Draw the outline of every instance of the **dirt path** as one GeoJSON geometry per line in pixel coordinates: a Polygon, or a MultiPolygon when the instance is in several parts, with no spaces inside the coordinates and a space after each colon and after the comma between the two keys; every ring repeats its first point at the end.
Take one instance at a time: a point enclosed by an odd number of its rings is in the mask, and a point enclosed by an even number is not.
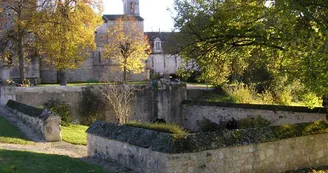
{"type": "Polygon", "coordinates": [[[79,158],[84,161],[88,163],[95,164],[103,167],[108,170],[112,173],[133,173],[133,171],[127,169],[119,165],[112,161],[102,161],[87,157],[87,150],[86,146],[76,145],[71,144],[63,141],[57,142],[46,142],[39,136],[30,128],[17,118],[9,111],[3,106],[0,106],[0,116],[4,118],[17,127],[23,132],[28,139],[35,142],[34,144],[28,145],[12,144],[0,143],[0,149],[11,150],[27,151],[34,152],[49,154],[65,155],[74,158],[79,158]]]}

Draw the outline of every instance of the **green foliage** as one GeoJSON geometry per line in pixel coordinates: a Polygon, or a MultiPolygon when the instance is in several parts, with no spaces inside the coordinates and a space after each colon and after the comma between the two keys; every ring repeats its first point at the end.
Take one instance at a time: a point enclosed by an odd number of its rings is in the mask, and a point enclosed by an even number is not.
{"type": "Polygon", "coordinates": [[[205,119],[205,118],[197,122],[197,126],[198,125],[201,132],[208,132],[220,130],[224,130],[225,128],[225,127],[209,120],[210,119],[205,119]]]}
{"type": "MultiPolygon", "coordinates": [[[[261,1],[255,0],[251,0],[246,3],[242,0],[224,1],[225,2],[209,0],[196,1],[182,0],[175,0],[175,5],[176,15],[174,19],[176,28],[182,32],[175,38],[178,43],[177,49],[181,51],[181,55],[186,61],[195,62],[198,66],[198,70],[201,71],[201,79],[216,85],[220,85],[226,83],[230,80],[240,80],[241,75],[244,83],[263,82],[268,82],[274,78],[278,79],[280,75],[291,81],[300,81],[305,88],[309,89],[316,95],[320,97],[328,93],[327,85],[328,81],[328,51],[327,47],[328,43],[328,25],[325,18],[328,14],[328,8],[325,1],[321,0],[317,1],[310,0],[298,1],[292,1],[276,0],[275,5],[267,6],[261,1]]],[[[272,93],[278,103],[285,104],[289,104],[293,101],[289,91],[273,88],[272,93]]]]}
{"type": "Polygon", "coordinates": [[[47,109],[48,109],[53,112],[54,112],[61,117],[61,122],[63,126],[67,126],[71,121],[71,117],[70,112],[71,110],[70,105],[64,102],[57,100],[50,99],[48,102],[44,103],[44,107],[47,109]]]}
{"type": "Polygon", "coordinates": [[[105,108],[106,105],[104,101],[101,97],[101,93],[97,92],[98,91],[93,88],[95,87],[85,87],[87,88],[83,88],[82,94],[81,107],[81,112],[84,117],[86,117],[86,124],[90,125],[92,123],[101,117],[101,113],[105,108]]]}
{"type": "Polygon", "coordinates": [[[196,99],[196,100],[216,102],[239,103],[258,104],[274,104],[278,105],[301,106],[306,106],[310,108],[319,107],[321,106],[321,102],[322,100],[317,97],[314,93],[306,89],[297,82],[292,82],[294,83],[287,84],[280,86],[272,85],[272,87],[263,90],[262,93],[258,93],[258,90],[254,86],[250,85],[246,85],[242,83],[237,83],[229,85],[225,85],[222,87],[223,91],[222,93],[214,92],[205,94],[201,97],[196,99]]]}
{"type": "Polygon", "coordinates": [[[72,124],[68,123],[67,125],[62,127],[61,129],[62,139],[64,141],[72,144],[83,145],[87,145],[87,136],[86,131],[88,128],[88,126],[80,125],[76,124],[72,124]]]}
{"type": "Polygon", "coordinates": [[[0,143],[4,143],[21,144],[33,144],[33,142],[27,139],[23,134],[23,133],[18,130],[18,128],[12,125],[6,120],[4,118],[0,117],[0,143]]]}
{"type": "Polygon", "coordinates": [[[257,94],[255,87],[242,84],[243,83],[237,83],[237,84],[230,86],[224,86],[223,89],[227,94],[233,98],[234,102],[239,103],[256,103],[255,98],[257,94]]]}
{"type": "Polygon", "coordinates": [[[288,171],[284,172],[287,173],[328,173],[328,166],[321,166],[323,167],[309,168],[304,168],[296,170],[288,171]]]}
{"type": "Polygon", "coordinates": [[[260,116],[255,116],[257,117],[247,117],[249,118],[242,119],[238,121],[239,127],[239,128],[243,129],[252,128],[257,128],[269,126],[271,123],[271,122],[265,119],[260,116]]]}
{"type": "Polygon", "coordinates": [[[183,138],[189,133],[183,129],[179,126],[175,124],[171,124],[157,123],[147,123],[133,122],[129,122],[124,125],[130,126],[142,128],[158,131],[162,132],[169,133],[173,134],[175,138],[183,138]]]}
{"type": "Polygon", "coordinates": [[[79,173],[86,172],[84,173],[90,172],[90,173],[94,172],[99,173],[109,173],[102,168],[82,161],[78,158],[71,158],[67,156],[37,153],[24,151],[0,150],[0,156],[1,160],[0,165],[0,172],[3,173],[43,173],[47,172],[56,173],[79,173]]]}
{"type": "Polygon", "coordinates": [[[196,98],[196,100],[212,102],[220,102],[231,103],[235,103],[235,101],[232,96],[229,95],[224,93],[222,94],[215,92],[211,92],[213,93],[207,93],[201,96],[200,98],[196,98]]]}

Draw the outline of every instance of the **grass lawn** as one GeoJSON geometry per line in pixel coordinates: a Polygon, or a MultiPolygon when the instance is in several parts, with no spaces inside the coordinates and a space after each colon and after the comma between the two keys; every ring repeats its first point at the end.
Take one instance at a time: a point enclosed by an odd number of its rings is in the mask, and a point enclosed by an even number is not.
{"type": "MultiPolygon", "coordinates": [[[[67,83],[67,86],[86,86],[101,85],[108,84],[104,82],[96,82],[98,83],[92,82],[82,82],[78,83],[78,82],[76,83],[67,83]]],[[[151,82],[149,81],[130,81],[132,82],[128,82],[128,84],[139,85],[148,84],[151,82]]],[[[61,86],[58,84],[38,84],[38,86],[61,86]]]]}
{"type": "Polygon", "coordinates": [[[78,159],[65,156],[45,154],[29,152],[21,151],[16,151],[0,150],[0,172],[3,173],[103,173],[107,172],[102,168],[98,166],[92,165],[84,162],[78,159]]]}
{"type": "Polygon", "coordinates": [[[73,124],[69,124],[69,126],[61,126],[61,128],[62,140],[72,144],[85,145],[87,145],[87,141],[86,137],[87,135],[85,131],[87,130],[88,126],[73,124]]]}
{"type": "Polygon", "coordinates": [[[34,142],[27,140],[27,138],[22,134],[24,133],[20,132],[18,128],[12,125],[6,120],[4,118],[0,117],[0,142],[3,143],[23,144],[33,144],[34,142]]]}

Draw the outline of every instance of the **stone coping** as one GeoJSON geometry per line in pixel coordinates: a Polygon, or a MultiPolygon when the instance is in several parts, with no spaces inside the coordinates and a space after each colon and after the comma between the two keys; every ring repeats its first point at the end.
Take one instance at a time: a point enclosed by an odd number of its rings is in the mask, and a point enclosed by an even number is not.
{"type": "Polygon", "coordinates": [[[199,106],[210,106],[223,107],[234,108],[253,109],[259,109],[263,110],[280,111],[296,112],[313,113],[321,113],[323,114],[327,112],[324,108],[317,107],[317,108],[310,109],[306,107],[294,106],[288,106],[274,105],[270,105],[250,104],[240,104],[234,103],[214,102],[209,102],[199,101],[185,100],[182,104],[186,105],[199,106]]]}
{"type": "Polygon", "coordinates": [[[182,138],[177,138],[172,134],[160,132],[152,130],[129,126],[112,124],[101,121],[97,121],[88,128],[87,133],[113,140],[124,142],[144,148],[148,148],[155,151],[166,153],[188,153],[204,151],[205,150],[216,149],[224,147],[247,145],[254,143],[261,143],[275,141],[282,139],[318,134],[328,133],[328,122],[324,121],[320,122],[294,124],[278,126],[273,126],[262,128],[247,129],[227,130],[221,131],[192,133],[182,138]]]}
{"type": "Polygon", "coordinates": [[[8,100],[6,107],[7,107],[22,113],[28,116],[34,117],[37,118],[44,120],[48,118],[52,113],[52,112],[46,109],[44,109],[38,108],[21,103],[17,102],[13,100],[8,100]]]}

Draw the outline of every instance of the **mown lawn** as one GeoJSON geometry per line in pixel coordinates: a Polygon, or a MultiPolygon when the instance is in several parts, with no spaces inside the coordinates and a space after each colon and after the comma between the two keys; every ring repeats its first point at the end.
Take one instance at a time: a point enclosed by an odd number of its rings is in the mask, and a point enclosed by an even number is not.
{"type": "Polygon", "coordinates": [[[5,119],[1,117],[0,118],[0,143],[5,143],[22,144],[31,144],[35,143],[29,140],[24,136],[22,132],[20,132],[18,128],[12,125],[5,119]]]}
{"type": "Polygon", "coordinates": [[[105,173],[109,173],[102,168],[98,166],[92,165],[75,158],[71,158],[66,156],[45,154],[29,152],[21,151],[16,151],[0,150],[0,172],[3,173],[105,173]]]}
{"type": "MultiPolygon", "coordinates": [[[[78,82],[74,83],[67,83],[67,86],[87,86],[100,85],[104,85],[109,83],[103,82],[79,82],[81,83],[78,82]]],[[[132,81],[128,82],[128,84],[135,85],[141,85],[148,84],[151,82],[147,81],[132,81]]],[[[39,84],[37,85],[41,87],[46,86],[61,86],[58,84],[39,84]]],[[[112,83],[111,81],[110,83],[112,83]]]]}
{"type": "Polygon", "coordinates": [[[83,145],[87,145],[87,136],[86,131],[88,127],[88,126],[74,124],[70,124],[67,126],[62,126],[61,128],[62,140],[72,144],[83,145]]]}

